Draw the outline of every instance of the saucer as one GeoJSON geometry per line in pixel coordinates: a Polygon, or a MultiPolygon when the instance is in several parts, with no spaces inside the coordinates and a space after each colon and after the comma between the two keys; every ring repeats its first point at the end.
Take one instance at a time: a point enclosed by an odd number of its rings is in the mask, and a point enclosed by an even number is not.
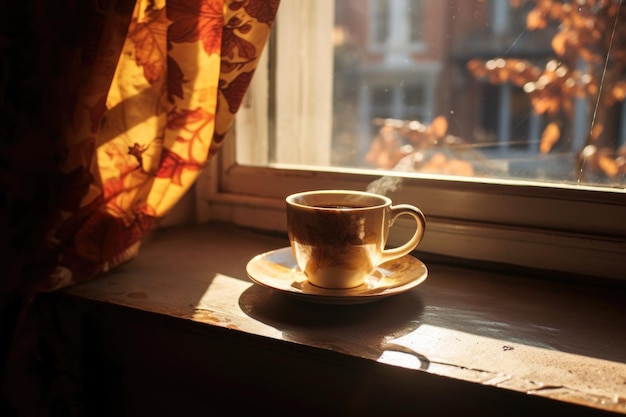
{"type": "Polygon", "coordinates": [[[367,278],[365,283],[357,287],[348,289],[330,289],[318,287],[309,283],[306,277],[297,265],[291,247],[286,247],[257,255],[248,262],[246,269],[248,277],[254,282],[262,286],[279,291],[289,296],[311,302],[327,304],[360,304],[376,301],[386,297],[399,294],[407,291],[422,283],[427,277],[427,268],[422,262],[410,255],[406,255],[400,258],[380,265],[367,278]]]}

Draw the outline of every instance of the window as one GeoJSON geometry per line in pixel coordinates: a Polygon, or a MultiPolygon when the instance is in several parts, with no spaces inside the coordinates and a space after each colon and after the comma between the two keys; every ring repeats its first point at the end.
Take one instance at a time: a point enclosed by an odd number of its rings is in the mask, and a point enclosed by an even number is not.
{"type": "Polygon", "coordinates": [[[370,50],[379,52],[393,50],[400,54],[405,51],[420,49],[424,40],[423,25],[423,0],[369,0],[366,4],[362,2],[336,2],[345,3],[347,7],[341,5],[337,7],[337,11],[343,14],[337,16],[336,24],[343,25],[343,18],[352,19],[359,15],[367,18],[360,25],[368,28],[367,32],[368,46],[370,50]],[[354,10],[359,7],[363,8],[364,4],[366,9],[357,14],[350,13],[350,9],[354,10]]]}
{"type": "Polygon", "coordinates": [[[411,44],[418,43],[423,41],[423,23],[422,19],[424,15],[423,4],[423,0],[410,0],[407,5],[407,13],[409,21],[409,40],[411,44]]]}
{"type": "Polygon", "coordinates": [[[387,40],[389,36],[390,3],[389,0],[375,0],[370,3],[372,10],[370,17],[372,20],[373,29],[371,33],[372,44],[384,44],[387,40]]]}
{"type": "MultiPolygon", "coordinates": [[[[284,197],[292,192],[321,188],[369,189],[386,194],[396,202],[410,202],[421,208],[427,217],[427,232],[418,250],[434,254],[620,280],[625,279],[626,229],[625,155],[618,154],[624,142],[624,107],[618,99],[613,107],[597,106],[591,95],[569,95],[567,76],[593,91],[583,58],[575,69],[565,65],[565,59],[555,59],[551,45],[562,48],[558,22],[547,21],[544,30],[523,29],[521,33],[493,35],[494,14],[538,24],[527,4],[520,14],[493,9],[503,1],[452,1],[426,0],[419,2],[425,49],[372,51],[368,46],[373,35],[366,32],[386,27],[376,19],[402,4],[405,16],[412,16],[408,1],[366,2],[388,7],[388,11],[364,8],[360,0],[282,0],[272,40],[238,116],[233,140],[227,140],[218,158],[198,184],[200,221],[213,218],[269,230],[285,232],[284,197]],[[373,142],[384,128],[396,139],[392,152],[374,164],[367,158],[373,142]],[[422,142],[423,149],[411,141],[411,133],[437,135],[436,142],[422,142]],[[532,76],[538,67],[554,77],[566,77],[562,84],[549,84],[547,79],[532,76]],[[539,88],[563,86],[563,95],[530,94],[539,88]],[[557,106],[560,126],[553,125],[554,115],[536,110],[557,106]],[[600,140],[586,145],[587,134],[600,140]],[[602,124],[602,132],[590,128],[602,124]],[[453,163],[436,165],[443,159],[453,163]]],[[[604,77],[604,89],[618,97],[625,69],[611,55],[600,64],[611,64],[615,78],[604,77]]],[[[393,245],[410,232],[410,222],[400,219],[389,242],[393,245]]],[[[621,27],[614,14],[606,20],[608,34],[621,27]]],[[[626,18],[626,9],[618,0],[604,3],[619,9],[618,19],[626,18]]],[[[626,45],[614,37],[611,54],[622,53],[626,45]]],[[[597,11],[589,4],[578,7],[591,20],[597,11]]]]}

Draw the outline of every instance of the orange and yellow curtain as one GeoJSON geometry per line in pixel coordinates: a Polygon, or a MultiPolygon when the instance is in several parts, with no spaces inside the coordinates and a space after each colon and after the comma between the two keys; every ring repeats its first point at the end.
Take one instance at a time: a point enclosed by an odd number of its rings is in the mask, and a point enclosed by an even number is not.
{"type": "MultiPolygon", "coordinates": [[[[40,85],[41,93],[51,95],[10,109],[19,117],[34,118],[27,111],[41,111],[40,119],[30,126],[20,126],[26,134],[7,140],[5,152],[17,158],[25,169],[49,155],[48,173],[37,167],[33,171],[46,177],[37,179],[22,175],[3,179],[9,192],[13,186],[18,194],[21,186],[13,180],[55,181],[45,189],[48,195],[46,215],[47,227],[43,242],[32,242],[41,253],[21,254],[20,259],[27,261],[30,255],[41,256],[33,262],[55,261],[49,274],[28,278],[37,290],[49,291],[88,279],[135,256],[142,238],[169,211],[191,186],[210,156],[216,152],[230,127],[252,77],[274,20],[279,0],[111,0],[102,2],[61,2],[72,7],[31,0],[31,5],[37,7],[31,42],[40,42],[39,55],[30,61],[53,71],[47,74],[39,68],[33,73],[48,85],[40,85]],[[39,135],[59,135],[47,139],[39,135]]],[[[7,235],[19,240],[21,229],[5,223],[7,235]]],[[[7,195],[15,202],[20,196],[7,195]]]]}
{"type": "Polygon", "coordinates": [[[268,39],[280,0],[57,0],[22,0],[0,4],[0,333],[0,357],[4,363],[11,352],[10,342],[20,330],[18,323],[34,293],[51,291],[90,279],[136,256],[142,239],[190,188],[210,157],[217,152],[231,126],[268,39]]]}
{"type": "Polygon", "coordinates": [[[248,0],[213,1],[189,0],[137,0],[125,37],[117,17],[112,18],[102,26],[102,48],[79,91],[71,125],[66,130],[67,155],[60,169],[81,182],[82,187],[72,188],[77,206],[62,211],[53,240],[62,247],[58,264],[49,278],[39,284],[49,290],[87,279],[134,256],[143,236],[183,195],[192,184],[210,156],[215,153],[232,123],[255,69],[275,15],[277,2],[248,0]]]}

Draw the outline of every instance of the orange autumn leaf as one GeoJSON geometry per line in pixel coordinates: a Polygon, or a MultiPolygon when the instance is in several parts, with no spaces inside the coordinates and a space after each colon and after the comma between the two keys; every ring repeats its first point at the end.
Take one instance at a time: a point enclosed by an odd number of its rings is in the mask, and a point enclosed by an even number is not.
{"type": "Polygon", "coordinates": [[[237,55],[246,61],[250,61],[257,56],[257,51],[255,46],[250,42],[238,36],[237,33],[246,33],[250,31],[250,25],[237,18],[232,18],[223,29],[222,56],[233,60],[237,55]]]}
{"type": "Polygon", "coordinates": [[[77,231],[75,247],[75,253],[83,260],[99,263],[106,260],[123,251],[124,247],[124,243],[120,237],[126,235],[122,232],[125,227],[123,219],[112,216],[104,210],[98,210],[86,219],[81,228],[77,231]]]}
{"type": "Polygon", "coordinates": [[[432,121],[431,126],[432,131],[436,137],[443,137],[446,133],[448,129],[448,123],[445,117],[443,116],[438,116],[432,121]]]}
{"type": "Polygon", "coordinates": [[[552,41],[551,45],[553,49],[558,56],[562,56],[565,54],[567,41],[567,35],[564,33],[557,33],[559,34],[555,35],[552,41]]]}
{"type": "Polygon", "coordinates": [[[236,113],[244,97],[253,75],[253,72],[242,72],[227,86],[221,86],[220,90],[228,103],[228,108],[231,113],[236,113]]]}
{"type": "Polygon", "coordinates": [[[172,22],[168,34],[170,41],[178,43],[194,42],[200,40],[206,53],[209,54],[219,53],[222,41],[222,30],[224,23],[222,3],[213,1],[204,1],[200,2],[191,0],[169,0],[167,7],[167,16],[172,22]]]}
{"type": "Polygon", "coordinates": [[[182,175],[185,170],[198,171],[202,168],[200,165],[189,161],[185,159],[164,147],[158,169],[155,175],[159,178],[170,178],[175,185],[182,185],[182,175]]]}
{"type": "Polygon", "coordinates": [[[191,130],[191,126],[200,122],[200,127],[204,127],[207,122],[211,122],[214,118],[215,115],[200,107],[199,107],[193,110],[189,109],[185,109],[169,112],[167,116],[167,126],[169,129],[178,130],[182,129],[191,130]]]}
{"type": "Polygon", "coordinates": [[[174,97],[183,98],[183,92],[184,74],[180,66],[177,61],[168,56],[167,61],[167,82],[168,100],[170,103],[174,103],[174,97]]]}
{"type": "Polygon", "coordinates": [[[156,219],[141,212],[133,213],[126,218],[113,216],[105,210],[101,209],[93,212],[85,221],[77,232],[75,238],[75,245],[73,253],[77,258],[73,261],[82,262],[92,262],[99,263],[110,260],[124,252],[124,250],[139,240],[154,226],[156,219]]]}
{"type": "Polygon", "coordinates": [[[124,176],[113,178],[108,180],[103,183],[103,197],[106,201],[110,200],[114,198],[123,192],[126,188],[124,180],[124,176]]]}
{"type": "Polygon", "coordinates": [[[602,133],[604,129],[603,125],[600,123],[598,123],[594,125],[591,130],[591,139],[594,141],[598,139],[602,133]]]}
{"type": "Polygon", "coordinates": [[[475,77],[479,78],[483,77],[487,74],[487,70],[486,70],[484,61],[482,61],[475,59],[471,59],[466,65],[469,71],[473,73],[475,77]]]}
{"type": "Polygon", "coordinates": [[[535,9],[528,13],[527,18],[527,28],[530,30],[541,29],[546,26],[546,22],[542,15],[540,11],[535,9]]]}
{"type": "Polygon", "coordinates": [[[620,168],[618,164],[615,160],[610,157],[603,155],[601,155],[598,160],[598,165],[607,176],[613,178],[617,176],[620,170],[620,168]]]}
{"type": "MultiPolygon", "coordinates": [[[[245,6],[244,7],[246,11],[251,17],[256,18],[260,22],[268,24],[272,24],[275,18],[280,2],[280,0],[267,0],[262,2],[244,2],[245,6]]],[[[237,3],[231,3],[231,9],[233,4],[237,3]]]]}
{"type": "Polygon", "coordinates": [[[626,81],[622,80],[623,81],[620,81],[614,85],[611,91],[612,98],[616,101],[623,101],[626,97],[626,81]]]}
{"type": "Polygon", "coordinates": [[[140,23],[134,22],[129,29],[129,37],[135,46],[136,63],[143,67],[146,80],[152,84],[158,81],[165,74],[167,55],[166,45],[167,33],[167,29],[170,23],[166,16],[165,9],[152,11],[149,20],[145,23],[140,23]]]}
{"type": "Polygon", "coordinates": [[[550,151],[559,138],[561,133],[558,124],[554,122],[548,124],[542,134],[540,142],[540,149],[541,153],[546,154],[550,151]]]}

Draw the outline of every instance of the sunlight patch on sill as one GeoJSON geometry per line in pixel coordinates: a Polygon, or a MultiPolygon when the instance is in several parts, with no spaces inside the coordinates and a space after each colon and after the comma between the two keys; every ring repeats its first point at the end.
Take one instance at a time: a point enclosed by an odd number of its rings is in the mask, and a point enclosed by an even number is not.
{"type": "MultiPolygon", "coordinates": [[[[233,300],[239,299],[242,294],[255,284],[248,282],[219,273],[216,273],[206,289],[194,307],[193,313],[187,318],[197,322],[219,325],[223,327],[244,331],[250,324],[248,317],[238,308],[233,308],[233,300]]],[[[256,322],[251,330],[253,332],[262,332],[265,336],[281,339],[283,336],[283,332],[271,326],[256,322]]]]}
{"type": "Polygon", "coordinates": [[[387,340],[378,362],[413,369],[420,369],[435,374],[536,395],[549,397],[580,404],[595,403],[598,407],[626,413],[626,364],[619,363],[562,352],[546,347],[530,346],[518,341],[514,342],[471,334],[460,331],[423,324],[412,332],[401,337],[387,340]],[[547,366],[536,367],[537,363],[543,363],[547,366]]]}

